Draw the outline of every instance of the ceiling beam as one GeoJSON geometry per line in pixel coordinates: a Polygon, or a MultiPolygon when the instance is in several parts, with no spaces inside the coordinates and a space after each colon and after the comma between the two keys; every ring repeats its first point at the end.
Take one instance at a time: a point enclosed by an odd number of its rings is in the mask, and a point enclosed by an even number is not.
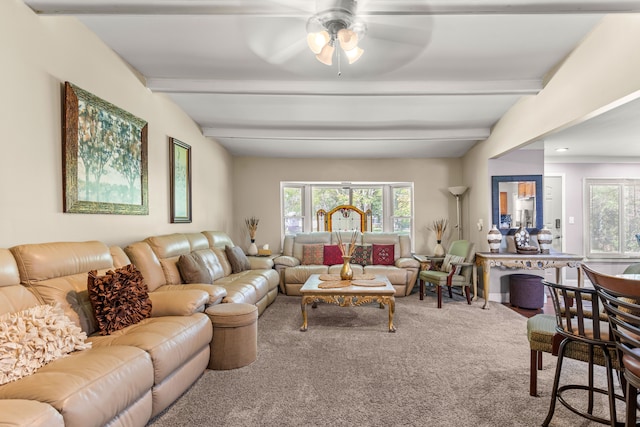
{"type": "Polygon", "coordinates": [[[418,82],[396,81],[391,82],[379,81],[374,83],[363,81],[260,81],[222,80],[201,80],[158,78],[148,78],[146,82],[147,88],[155,92],[174,93],[193,93],[247,95],[306,95],[329,96],[414,96],[437,95],[495,95],[516,94],[521,95],[536,94],[543,88],[541,80],[478,81],[426,81],[418,82]]]}
{"type": "Polygon", "coordinates": [[[487,128],[449,129],[410,128],[398,127],[381,129],[374,127],[366,129],[307,128],[301,129],[282,128],[278,129],[270,128],[257,128],[235,127],[222,125],[220,126],[206,126],[202,129],[204,136],[227,139],[290,140],[347,140],[351,141],[362,140],[386,140],[445,141],[474,141],[487,139],[491,130],[487,128]]]}
{"type": "MultiPolygon", "coordinates": [[[[240,3],[236,0],[169,0],[165,1],[125,0],[25,0],[26,4],[39,14],[86,15],[166,15],[170,14],[187,15],[243,15],[300,17],[315,13],[312,1],[303,6],[293,1],[244,0],[240,3]]],[[[383,15],[458,15],[481,14],[566,14],[621,13],[640,12],[639,1],[631,0],[605,1],[601,0],[581,1],[560,1],[539,3],[539,1],[468,1],[463,3],[446,0],[397,0],[391,1],[369,0],[357,11],[360,16],[383,15]]]]}

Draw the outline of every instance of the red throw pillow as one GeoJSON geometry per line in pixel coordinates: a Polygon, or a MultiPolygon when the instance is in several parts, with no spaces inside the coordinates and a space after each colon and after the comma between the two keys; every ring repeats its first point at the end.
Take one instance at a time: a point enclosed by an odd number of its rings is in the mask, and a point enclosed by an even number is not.
{"type": "Polygon", "coordinates": [[[373,244],[373,252],[372,256],[373,260],[373,265],[394,265],[394,244],[385,245],[373,244]]]}
{"type": "Polygon", "coordinates": [[[343,263],[342,254],[338,245],[324,245],[324,262],[323,260],[324,265],[335,265],[343,263]]]}

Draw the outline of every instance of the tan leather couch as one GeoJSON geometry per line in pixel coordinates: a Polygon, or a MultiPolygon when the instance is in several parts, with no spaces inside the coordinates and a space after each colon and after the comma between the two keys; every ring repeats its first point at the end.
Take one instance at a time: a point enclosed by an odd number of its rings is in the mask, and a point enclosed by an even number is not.
{"type": "Polygon", "coordinates": [[[120,247],[109,248],[100,241],[18,245],[8,250],[0,248],[0,314],[15,312],[44,303],[59,303],[67,314],[88,336],[87,341],[92,343],[92,349],[73,352],[42,367],[34,374],[0,386],[0,424],[18,425],[113,426],[143,426],[181,395],[205,370],[209,360],[212,325],[207,315],[195,311],[202,310],[209,296],[199,289],[182,292],[165,291],[162,295],[151,293],[153,307],[152,317],[107,336],[97,335],[87,291],[87,272],[95,269],[101,274],[118,266],[128,264],[128,259],[120,247]],[[12,410],[4,412],[8,405],[12,410]]]}
{"type": "MultiPolygon", "coordinates": [[[[338,238],[336,232],[308,232],[285,236],[282,255],[274,259],[275,267],[280,275],[280,290],[288,295],[300,295],[300,289],[311,274],[339,274],[342,264],[336,265],[302,265],[303,251],[303,244],[318,244],[333,245],[338,244],[338,238]]],[[[396,290],[396,296],[404,296],[410,294],[416,282],[420,264],[412,257],[410,236],[397,233],[367,232],[357,234],[356,244],[372,245],[377,244],[394,244],[394,265],[367,265],[351,264],[354,274],[378,274],[385,275],[396,290]]],[[[349,243],[351,232],[342,232],[342,242],[349,243]]]]}
{"type": "Polygon", "coordinates": [[[278,293],[279,275],[273,268],[273,263],[270,259],[250,257],[251,269],[234,274],[225,251],[225,246],[235,246],[227,234],[220,231],[204,231],[200,233],[178,233],[148,237],[142,241],[129,244],[124,250],[128,257],[141,272],[152,294],[160,294],[168,290],[198,289],[207,291],[209,295],[208,306],[220,303],[249,303],[257,306],[260,315],[275,299],[278,293]],[[189,254],[195,252],[205,259],[214,280],[212,284],[184,284],[177,265],[180,256],[189,254]]]}

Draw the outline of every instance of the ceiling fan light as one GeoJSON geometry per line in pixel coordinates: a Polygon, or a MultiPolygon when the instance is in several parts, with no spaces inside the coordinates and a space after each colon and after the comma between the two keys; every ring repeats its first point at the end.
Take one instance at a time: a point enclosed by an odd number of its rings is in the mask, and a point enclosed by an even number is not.
{"type": "Polygon", "coordinates": [[[320,53],[316,55],[316,59],[326,65],[331,66],[332,64],[332,59],[335,48],[330,44],[326,44],[322,49],[320,53]]]}
{"type": "Polygon", "coordinates": [[[322,32],[310,33],[307,36],[307,42],[309,47],[314,53],[319,54],[321,51],[327,44],[330,40],[330,37],[327,31],[320,31],[322,32]]]}
{"type": "Polygon", "coordinates": [[[349,50],[345,50],[345,53],[348,59],[349,64],[353,64],[354,63],[361,57],[364,52],[364,50],[356,46],[354,49],[349,50]]]}
{"type": "Polygon", "coordinates": [[[358,35],[353,31],[348,29],[344,29],[339,30],[337,34],[338,40],[340,41],[340,45],[343,50],[348,51],[352,50],[356,48],[358,43],[358,35]]]}

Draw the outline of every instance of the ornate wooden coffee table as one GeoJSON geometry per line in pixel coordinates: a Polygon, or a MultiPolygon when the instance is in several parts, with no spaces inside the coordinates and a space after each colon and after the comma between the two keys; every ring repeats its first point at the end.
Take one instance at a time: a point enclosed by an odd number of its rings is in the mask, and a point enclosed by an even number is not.
{"type": "Polygon", "coordinates": [[[338,305],[342,307],[355,306],[377,302],[382,309],[387,304],[389,308],[389,332],[395,332],[396,328],[393,324],[393,319],[395,308],[395,290],[385,275],[376,275],[370,280],[359,279],[355,277],[353,281],[349,281],[331,280],[331,275],[323,275],[315,274],[310,276],[301,289],[302,297],[301,306],[303,322],[300,331],[308,331],[306,304],[313,303],[312,307],[316,308],[318,301],[338,305]]]}

